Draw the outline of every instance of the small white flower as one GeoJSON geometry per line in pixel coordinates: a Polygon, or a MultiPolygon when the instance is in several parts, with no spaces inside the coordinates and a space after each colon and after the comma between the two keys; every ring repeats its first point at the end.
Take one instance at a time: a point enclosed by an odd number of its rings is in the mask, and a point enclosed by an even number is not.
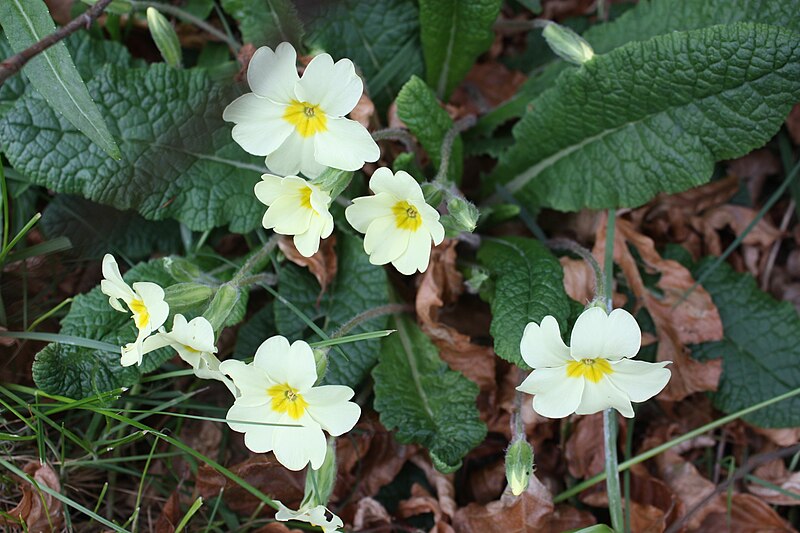
{"type": "Polygon", "coordinates": [[[670,379],[671,373],[665,366],[670,362],[651,363],[631,360],[639,351],[641,344],[641,331],[634,317],[624,309],[616,309],[608,314],[600,307],[590,307],[579,316],[572,331],[569,348],[562,341],[557,320],[551,316],[546,316],[539,325],[532,322],[526,326],[520,345],[522,357],[534,370],[517,389],[533,395],[533,409],[544,417],[561,418],[573,413],[582,415],[596,413],[610,407],[617,409],[624,417],[633,417],[634,413],[631,402],[643,402],[659,393],[670,379]]]}
{"type": "Polygon", "coordinates": [[[444,240],[444,228],[439,221],[440,215],[435,209],[426,203],[421,187],[412,176],[401,170],[394,175],[390,169],[383,167],[376,170],[370,179],[369,186],[374,196],[356,198],[345,212],[348,222],[358,231],[365,234],[364,247],[372,264],[383,265],[391,262],[401,274],[410,275],[416,271],[424,272],[429,264],[431,245],[439,245],[444,240]]]}
{"type": "MultiPolygon", "coordinates": [[[[164,299],[165,294],[163,289],[157,284],[150,282],[134,282],[132,288],[122,279],[117,262],[111,254],[105,254],[102,263],[102,271],[104,278],[101,282],[101,291],[109,297],[109,304],[116,310],[120,312],[131,312],[138,332],[135,344],[139,352],[145,338],[165,323],[169,313],[169,306],[164,299]],[[124,302],[128,309],[121,304],[120,299],[124,302]]],[[[123,360],[123,366],[133,365],[135,361],[127,364],[123,360]]]]}
{"type": "Polygon", "coordinates": [[[288,508],[279,501],[275,501],[279,505],[279,510],[274,517],[279,521],[286,521],[293,520],[307,522],[322,529],[326,533],[336,532],[344,525],[342,519],[331,512],[324,506],[320,505],[310,508],[302,506],[298,511],[294,511],[288,508]]]}
{"type": "Polygon", "coordinates": [[[262,224],[265,229],[273,229],[277,233],[284,235],[292,235],[295,246],[303,256],[310,257],[319,250],[320,240],[330,236],[334,227],[333,218],[328,210],[331,200],[329,194],[313,184],[297,176],[288,176],[283,178],[269,174],[264,174],[261,181],[254,186],[257,199],[269,207],[262,220],[262,224]]]}
{"type": "Polygon", "coordinates": [[[355,395],[351,388],[339,385],[313,386],[317,379],[316,365],[311,347],[305,341],[296,341],[291,346],[285,337],[275,336],[265,341],[258,349],[253,362],[248,364],[235,360],[225,360],[219,369],[231,377],[240,394],[226,415],[228,424],[234,431],[245,433],[245,445],[252,451],[258,453],[273,451],[278,461],[290,470],[301,471],[310,461],[312,469],[320,469],[325,458],[327,444],[323,429],[333,436],[338,436],[352,429],[360,417],[361,408],[349,400],[355,395]]]}
{"type": "Polygon", "coordinates": [[[252,92],[239,97],[226,108],[223,114],[224,120],[235,123],[232,134],[234,139],[246,152],[256,155],[266,156],[266,165],[271,171],[283,175],[295,175],[299,171],[309,177],[316,177],[326,167],[352,171],[360,169],[366,162],[378,161],[380,150],[368,131],[358,122],[344,118],[356,105],[363,92],[363,82],[356,74],[352,61],[344,58],[335,63],[329,54],[320,54],[310,62],[301,78],[297,75],[295,49],[288,43],[282,43],[274,50],[263,46],[254,53],[248,68],[247,79],[252,92]]]}
{"type": "Polygon", "coordinates": [[[215,355],[216,350],[213,327],[205,317],[197,317],[188,322],[182,314],[175,314],[173,321],[173,329],[168,333],[163,329],[143,341],[141,352],[137,351],[134,344],[129,344],[122,348],[122,366],[128,366],[141,363],[143,355],[166,346],[173,348],[183,360],[191,366],[196,376],[202,379],[212,379],[220,381],[236,396],[236,390],[231,380],[219,370],[220,362],[215,355]]]}

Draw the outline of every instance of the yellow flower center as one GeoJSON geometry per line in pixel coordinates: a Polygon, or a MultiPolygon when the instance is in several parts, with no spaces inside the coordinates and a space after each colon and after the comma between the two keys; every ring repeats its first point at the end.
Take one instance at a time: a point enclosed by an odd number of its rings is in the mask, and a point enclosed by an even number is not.
{"type": "Polygon", "coordinates": [[[318,105],[314,105],[307,102],[301,102],[293,99],[284,112],[283,119],[295,126],[297,132],[304,137],[309,137],[327,130],[327,118],[325,114],[318,105]]]}
{"type": "Polygon", "coordinates": [[[128,305],[133,314],[136,327],[141,330],[149,323],[150,318],[149,313],[143,301],[138,299],[133,299],[128,305]]]}
{"type": "Polygon", "coordinates": [[[312,210],[316,213],[316,211],[313,207],[311,203],[311,196],[313,192],[311,188],[306,186],[301,189],[299,194],[300,196],[300,203],[301,207],[312,210]]]}
{"type": "Polygon", "coordinates": [[[399,201],[392,208],[396,223],[397,228],[400,229],[416,232],[422,224],[422,218],[416,208],[406,201],[399,201]]]}
{"type": "Polygon", "coordinates": [[[271,387],[266,391],[271,398],[271,409],[279,413],[286,413],[292,418],[296,420],[300,419],[309,405],[298,391],[287,384],[279,384],[271,387]]]}
{"type": "Polygon", "coordinates": [[[567,365],[567,376],[575,378],[583,377],[594,383],[598,382],[607,374],[612,374],[613,370],[610,364],[606,359],[600,358],[594,359],[583,359],[579,361],[570,361],[567,365]]]}

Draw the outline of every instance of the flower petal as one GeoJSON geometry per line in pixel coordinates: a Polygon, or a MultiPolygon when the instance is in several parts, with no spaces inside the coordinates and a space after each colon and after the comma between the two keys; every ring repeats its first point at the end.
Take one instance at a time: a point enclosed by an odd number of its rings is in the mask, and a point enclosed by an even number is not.
{"type": "Polygon", "coordinates": [[[284,178],[271,174],[264,174],[261,176],[262,180],[255,185],[254,190],[256,196],[259,201],[265,205],[268,206],[275,202],[278,198],[284,194],[283,180],[284,178]]]}
{"type": "Polygon", "coordinates": [[[311,218],[308,230],[302,233],[294,235],[293,240],[295,246],[299,253],[305,257],[311,257],[319,250],[322,230],[330,219],[332,226],[332,216],[326,212],[325,217],[315,216],[311,218]]]}
{"type": "Polygon", "coordinates": [[[280,384],[287,383],[289,372],[288,367],[289,363],[288,356],[290,349],[290,345],[287,338],[277,335],[266,339],[257,349],[254,359],[253,364],[264,371],[269,377],[273,381],[280,384]]]}
{"type": "Polygon", "coordinates": [[[641,346],[641,330],[635,318],[627,311],[623,309],[615,309],[608,315],[607,326],[607,330],[603,347],[603,353],[617,358],[621,357],[630,358],[635,356],[638,352],[641,346]]]}
{"type": "Polygon", "coordinates": [[[583,415],[593,414],[604,410],[608,408],[615,408],[625,417],[630,418],[634,416],[634,412],[630,400],[626,394],[618,388],[606,376],[596,383],[586,380],[585,386],[581,402],[576,410],[576,414],[583,415]]]}
{"type": "Polygon", "coordinates": [[[566,366],[555,368],[543,368],[534,370],[516,389],[529,394],[534,394],[533,403],[533,408],[538,414],[550,418],[562,418],[574,413],[580,403],[584,390],[585,380],[580,378],[569,378],[566,373],[566,366]]]}
{"type": "Polygon", "coordinates": [[[294,88],[299,79],[296,64],[296,52],[290,43],[282,42],[274,51],[268,47],[261,47],[253,54],[248,67],[247,75],[248,83],[252,91],[260,96],[269,98],[278,103],[289,103],[294,97],[294,88]]]}
{"type": "Polygon", "coordinates": [[[611,362],[613,372],[606,376],[614,385],[628,395],[632,402],[643,402],[658,394],[667,384],[671,376],[671,371],[665,367],[669,362],[650,363],[636,360],[623,359],[611,362]]]}
{"type": "Polygon", "coordinates": [[[390,194],[398,200],[406,200],[413,204],[419,204],[424,203],[424,195],[419,184],[411,175],[404,171],[399,171],[394,175],[388,167],[384,172],[383,167],[375,171],[372,176],[369,183],[369,188],[376,194],[384,192],[390,194]]]}
{"type": "Polygon", "coordinates": [[[314,160],[314,141],[312,137],[304,137],[295,131],[290,134],[279,148],[267,156],[266,165],[272,171],[281,175],[295,175],[301,171],[306,177],[315,177],[321,173],[325,167],[314,160]]]}
{"type": "Polygon", "coordinates": [[[349,119],[328,117],[327,124],[327,129],[314,135],[313,140],[315,148],[314,157],[319,164],[338,169],[353,171],[361,169],[365,162],[376,162],[380,156],[380,149],[365,127],[357,122],[349,119]]]}
{"type": "Polygon", "coordinates": [[[274,229],[275,232],[284,235],[294,235],[305,233],[309,228],[313,214],[312,210],[303,207],[300,203],[300,198],[291,196],[282,196],[275,201],[267,210],[262,220],[262,224],[265,229],[274,229]]]}
{"type": "Polygon", "coordinates": [[[312,388],[317,379],[317,375],[315,358],[311,348],[305,341],[297,340],[291,346],[287,355],[286,374],[286,383],[303,393],[312,388]]]}
{"type": "Polygon", "coordinates": [[[169,314],[169,305],[164,299],[165,295],[164,290],[157,284],[150,282],[137,282],[133,284],[133,289],[136,294],[140,296],[143,303],[146,308],[149,315],[149,322],[147,326],[152,332],[164,324],[169,314]]]}
{"type": "Polygon", "coordinates": [[[571,336],[570,345],[572,357],[577,359],[601,357],[612,361],[625,357],[633,357],[637,354],[641,344],[641,330],[632,315],[623,309],[616,309],[609,315],[600,307],[591,307],[583,312],[577,319],[571,336]]]}
{"type": "Polygon", "coordinates": [[[399,272],[405,275],[413,275],[416,271],[423,272],[428,268],[431,251],[431,237],[424,228],[420,228],[414,232],[406,231],[409,235],[407,248],[400,257],[391,262],[399,272]]]}
{"type": "Polygon", "coordinates": [[[367,231],[364,242],[364,247],[366,252],[370,257],[370,263],[376,265],[384,265],[397,259],[405,252],[408,247],[410,232],[399,230],[396,226],[396,222],[393,216],[380,218],[371,223],[367,231]]]}
{"type": "Polygon", "coordinates": [[[356,74],[352,61],[348,59],[342,59],[334,63],[330,55],[323,53],[313,58],[306,68],[302,77],[295,87],[295,94],[298,100],[320,106],[324,113],[330,117],[341,117],[349,113],[356,105],[363,92],[363,82],[356,74]]]}
{"type": "Polygon", "coordinates": [[[274,432],[273,450],[278,461],[287,468],[294,471],[302,470],[310,461],[312,469],[319,469],[323,463],[327,449],[326,439],[320,426],[315,424],[314,426],[298,427],[283,427],[274,432]]]}
{"type": "Polygon", "coordinates": [[[532,322],[527,325],[523,333],[520,345],[521,354],[525,362],[534,369],[546,367],[561,367],[571,360],[570,355],[570,350],[562,340],[558,323],[553,316],[548,315],[542,320],[541,325],[532,322]]]}
{"type": "Polygon", "coordinates": [[[236,123],[232,130],[232,138],[247,152],[254,155],[265,156],[275,151],[293,131],[293,126],[283,118],[286,106],[277,104],[266,98],[259,97],[253,93],[248,93],[238,98],[228,105],[223,113],[223,117],[226,121],[236,123]]]}
{"type": "Polygon", "coordinates": [[[355,198],[352,204],[346,208],[345,213],[346,218],[353,228],[362,233],[366,233],[370,224],[375,220],[379,218],[393,216],[392,207],[396,201],[393,197],[385,193],[372,196],[355,198]]]}
{"type": "Polygon", "coordinates": [[[120,273],[118,265],[112,254],[106,254],[103,259],[102,264],[102,271],[104,278],[101,282],[101,291],[109,297],[109,304],[116,310],[122,312],[129,312],[119,302],[120,299],[128,303],[135,298],[135,294],[128,284],[124,281],[120,273]]]}
{"type": "Polygon", "coordinates": [[[255,367],[253,363],[249,364],[237,360],[229,359],[220,363],[219,371],[230,376],[235,386],[240,390],[240,395],[237,397],[236,404],[242,406],[261,406],[258,408],[266,410],[265,404],[269,403],[271,399],[266,390],[275,383],[270,381],[263,369],[255,367]]]}
{"type": "Polygon", "coordinates": [[[303,397],[309,403],[308,410],[310,416],[333,436],[338,436],[351,430],[360,419],[361,409],[356,403],[348,401],[354,396],[353,390],[346,386],[334,385],[327,385],[314,388],[304,393],[303,397]]]}

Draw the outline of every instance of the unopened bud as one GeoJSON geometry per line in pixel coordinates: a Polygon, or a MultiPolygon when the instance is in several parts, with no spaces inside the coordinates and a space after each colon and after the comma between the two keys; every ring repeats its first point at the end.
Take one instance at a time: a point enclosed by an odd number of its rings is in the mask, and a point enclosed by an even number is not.
{"type": "Polygon", "coordinates": [[[424,183],[421,187],[425,199],[427,203],[435,208],[440,205],[444,197],[444,192],[440,187],[433,183],[424,183]]]}
{"type": "Polygon", "coordinates": [[[564,26],[551,22],[543,29],[543,36],[553,52],[561,58],[574,64],[581,65],[594,57],[594,52],[590,44],[579,35],[572,30],[564,26]]]}
{"type": "Polygon", "coordinates": [[[533,468],[533,461],[534,459],[533,450],[529,443],[523,438],[519,438],[513,442],[506,452],[505,463],[507,481],[513,495],[517,496],[523,493],[527,489],[529,481],[533,468]]]}
{"type": "Polygon", "coordinates": [[[207,302],[214,294],[214,289],[210,286],[192,282],[185,282],[176,284],[166,287],[164,300],[169,304],[171,311],[181,313],[195,306],[201,305],[207,302]]]}
{"type": "Polygon", "coordinates": [[[190,261],[184,258],[176,256],[171,256],[164,259],[164,267],[171,277],[177,281],[182,282],[195,281],[204,276],[203,273],[197,265],[190,261]]]}
{"type": "Polygon", "coordinates": [[[454,195],[447,203],[448,215],[442,217],[442,223],[449,234],[459,234],[463,232],[472,233],[476,226],[480,217],[480,212],[476,206],[470,202],[454,195]]]}
{"type": "Polygon", "coordinates": [[[224,326],[226,321],[233,310],[239,299],[239,290],[231,285],[225,283],[217,291],[208,307],[203,315],[211,324],[216,333],[224,326]]]}
{"type": "Polygon", "coordinates": [[[314,505],[321,505],[326,506],[329,500],[333,490],[337,476],[336,453],[335,439],[331,437],[328,440],[325,458],[322,464],[318,470],[309,469],[306,476],[306,483],[304,501],[310,501],[314,505]]]}
{"type": "Polygon", "coordinates": [[[148,27],[155,43],[166,63],[174,68],[180,68],[182,60],[182,53],[179,40],[174,28],[166,18],[154,7],[148,7],[146,12],[148,27]]]}
{"type": "Polygon", "coordinates": [[[328,355],[327,357],[328,349],[326,348],[313,348],[313,354],[315,358],[317,377],[317,383],[321,382],[325,375],[327,370],[328,362],[328,355]]]}
{"type": "Polygon", "coordinates": [[[327,192],[332,199],[338,197],[349,185],[354,172],[335,169],[330,167],[325,170],[316,178],[311,181],[312,184],[327,192]]]}

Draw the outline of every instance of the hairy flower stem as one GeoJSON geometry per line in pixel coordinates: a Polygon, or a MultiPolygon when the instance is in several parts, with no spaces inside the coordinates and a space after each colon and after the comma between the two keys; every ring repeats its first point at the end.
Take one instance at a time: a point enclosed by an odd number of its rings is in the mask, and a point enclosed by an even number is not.
{"type": "Polygon", "coordinates": [[[456,138],[459,134],[475,125],[477,118],[473,115],[468,115],[455,122],[443,139],[440,152],[440,165],[436,175],[432,181],[445,187],[448,180],[448,173],[452,150],[456,138]]]}
{"type": "Polygon", "coordinates": [[[576,242],[565,238],[557,238],[548,240],[545,244],[550,248],[557,250],[563,250],[571,252],[580,257],[591,267],[595,275],[595,293],[597,297],[607,294],[604,272],[597,261],[589,250],[585,248],[576,242]]]}
{"type": "Polygon", "coordinates": [[[238,288],[241,285],[255,274],[253,270],[270,255],[277,245],[278,240],[280,236],[275,234],[263,245],[261,249],[251,255],[239,269],[228,283],[238,288]]]}
{"type": "Polygon", "coordinates": [[[339,338],[345,335],[359,325],[371,319],[386,315],[413,311],[412,305],[404,304],[387,304],[387,305],[376,307],[365,311],[359,314],[344,324],[329,337],[333,339],[339,338]]]}
{"type": "MultiPolygon", "coordinates": [[[[608,408],[603,413],[603,430],[605,453],[605,466],[607,493],[612,526],[615,531],[620,532],[624,531],[624,519],[619,477],[619,469],[617,451],[617,441],[618,425],[617,414],[613,408],[608,408]]],[[[608,209],[604,263],[605,279],[602,294],[598,290],[597,298],[603,298],[608,314],[613,310],[612,298],[613,292],[613,265],[615,233],[615,213],[613,209],[608,209]]]]}

